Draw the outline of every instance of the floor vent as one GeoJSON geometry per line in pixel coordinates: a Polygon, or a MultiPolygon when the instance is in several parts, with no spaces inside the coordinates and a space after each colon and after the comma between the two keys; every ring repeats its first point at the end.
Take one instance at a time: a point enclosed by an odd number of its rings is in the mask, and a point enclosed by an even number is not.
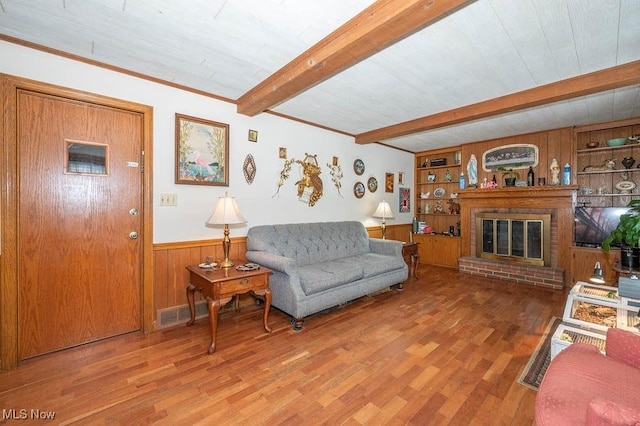
{"type": "MultiPolygon", "coordinates": [[[[180,324],[184,324],[190,320],[190,312],[188,304],[177,306],[158,310],[157,313],[158,323],[157,329],[161,329],[180,324]]],[[[208,313],[207,302],[203,300],[195,302],[196,314],[196,319],[207,317],[208,313]]]]}

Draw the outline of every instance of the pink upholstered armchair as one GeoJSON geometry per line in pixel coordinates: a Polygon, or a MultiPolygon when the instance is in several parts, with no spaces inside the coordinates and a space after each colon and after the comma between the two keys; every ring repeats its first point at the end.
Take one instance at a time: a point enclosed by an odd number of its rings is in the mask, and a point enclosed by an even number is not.
{"type": "Polygon", "coordinates": [[[596,347],[585,343],[574,343],[558,354],[551,362],[540,386],[536,399],[535,413],[537,425],[640,425],[640,335],[618,329],[608,329],[606,341],[606,356],[600,353],[596,347]]]}

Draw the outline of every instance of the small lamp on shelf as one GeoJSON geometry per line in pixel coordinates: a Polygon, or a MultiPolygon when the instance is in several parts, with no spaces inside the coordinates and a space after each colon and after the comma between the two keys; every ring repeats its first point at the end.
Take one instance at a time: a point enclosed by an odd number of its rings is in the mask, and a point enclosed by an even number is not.
{"type": "Polygon", "coordinates": [[[381,226],[382,234],[382,239],[386,239],[386,219],[394,219],[394,217],[389,204],[385,201],[381,201],[372,216],[376,218],[381,218],[382,220],[381,226]]]}
{"type": "Polygon", "coordinates": [[[223,268],[228,268],[233,266],[233,262],[229,258],[230,245],[229,230],[229,225],[246,223],[246,221],[241,214],[235,199],[236,198],[230,197],[226,191],[224,197],[219,197],[217,204],[213,213],[206,223],[207,225],[218,226],[224,225],[224,237],[222,242],[224,258],[220,266],[223,268]]]}
{"type": "Polygon", "coordinates": [[[593,273],[590,279],[591,282],[597,284],[604,284],[605,282],[603,271],[601,267],[601,265],[599,261],[597,261],[594,268],[593,273]]]}

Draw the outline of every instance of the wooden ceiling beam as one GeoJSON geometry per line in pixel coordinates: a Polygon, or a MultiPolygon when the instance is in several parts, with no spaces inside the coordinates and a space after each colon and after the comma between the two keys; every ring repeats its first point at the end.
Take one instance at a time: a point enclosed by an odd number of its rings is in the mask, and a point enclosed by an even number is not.
{"type": "Polygon", "coordinates": [[[377,142],[411,134],[476,120],[556,102],[636,84],[640,84],[640,60],[590,73],[492,99],[385,127],[373,130],[356,135],[356,143],[361,144],[377,142]]]}
{"type": "Polygon", "coordinates": [[[447,16],[476,0],[378,0],[339,28],[243,95],[237,101],[237,113],[252,116],[269,109],[316,85],[406,37],[447,16]]]}

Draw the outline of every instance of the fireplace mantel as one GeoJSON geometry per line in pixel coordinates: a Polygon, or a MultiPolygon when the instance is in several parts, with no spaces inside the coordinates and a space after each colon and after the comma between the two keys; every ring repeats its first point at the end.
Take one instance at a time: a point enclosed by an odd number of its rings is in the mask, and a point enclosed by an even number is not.
{"type": "Polygon", "coordinates": [[[511,199],[516,198],[564,198],[568,197],[570,202],[579,186],[575,185],[557,185],[555,186],[510,187],[493,188],[479,189],[468,189],[459,191],[459,197],[463,199],[486,199],[507,198],[511,199]]]}
{"type": "Polygon", "coordinates": [[[557,222],[557,238],[556,263],[557,267],[566,270],[570,270],[571,261],[569,253],[573,238],[574,208],[578,187],[577,185],[550,185],[546,186],[520,187],[507,187],[480,189],[467,189],[459,191],[461,209],[460,213],[462,244],[462,256],[475,256],[475,249],[472,245],[471,231],[474,212],[491,209],[515,209],[522,211],[539,209],[552,210],[557,222]]]}

